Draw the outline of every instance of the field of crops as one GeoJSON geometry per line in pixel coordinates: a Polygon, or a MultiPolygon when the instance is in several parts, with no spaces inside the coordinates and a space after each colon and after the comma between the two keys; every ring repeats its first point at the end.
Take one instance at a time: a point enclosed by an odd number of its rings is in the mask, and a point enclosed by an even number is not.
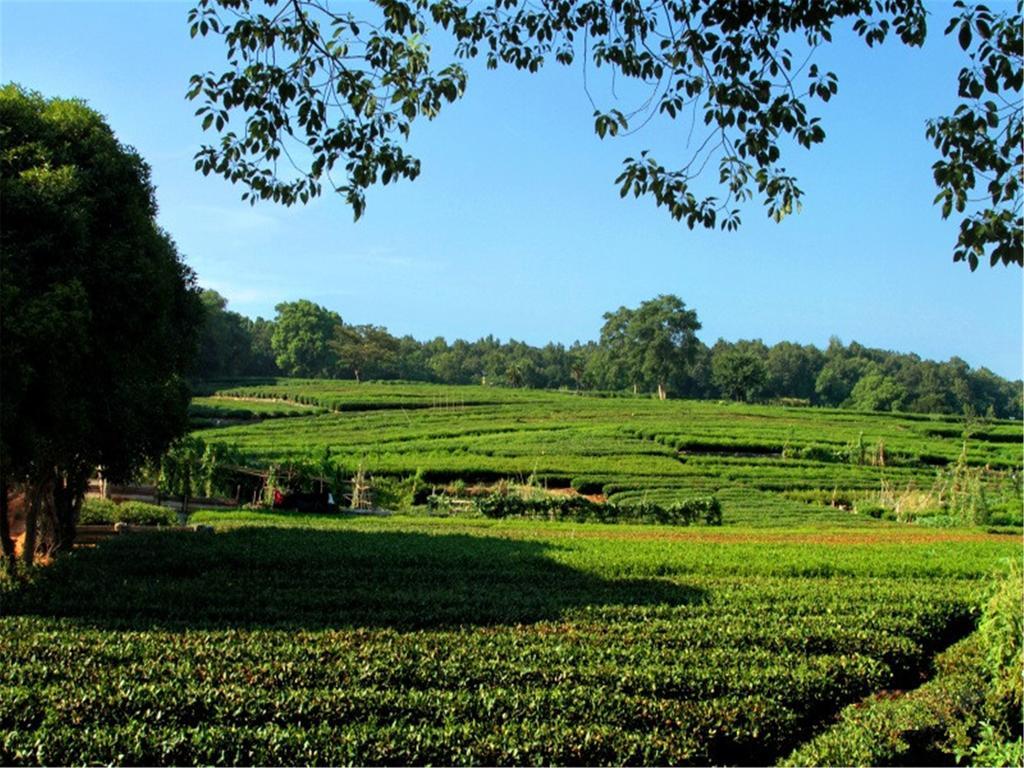
{"type": "Polygon", "coordinates": [[[571,393],[485,387],[280,380],[270,383],[210,388],[219,397],[202,399],[203,410],[237,407],[239,398],[317,408],[325,412],[197,431],[205,441],[235,446],[249,462],[261,466],[299,461],[326,448],[341,472],[353,474],[359,466],[378,476],[407,477],[418,473],[428,483],[518,481],[550,488],[572,486],[604,492],[611,501],[651,500],[660,503],[713,494],[723,502],[725,524],[786,525],[814,520],[832,524],[864,521],[850,510],[875,503],[885,493],[899,504],[900,496],[932,491],[941,500],[944,475],[964,450],[964,430],[969,430],[964,464],[987,469],[984,481],[996,521],[1016,523],[1020,515],[1020,472],[1024,459],[1020,423],[1002,421],[966,425],[956,418],[691,401],[661,402],[648,398],[582,396],[571,393]]]}
{"type": "Polygon", "coordinates": [[[1019,599],[998,622],[981,613],[992,578],[1020,558],[1020,425],[912,416],[471,387],[286,381],[213,388],[192,404],[197,436],[253,467],[331,466],[342,478],[362,466],[383,488],[428,487],[431,501],[388,517],[243,510],[198,511],[190,522],[214,528],[127,534],[66,556],[17,580],[0,581],[0,719],[0,764],[601,764],[946,763],[994,722],[1012,739],[1020,709],[1002,706],[986,647],[986,626],[1020,626],[1019,599]],[[988,524],[967,526],[950,516],[886,519],[879,504],[921,497],[952,509],[958,492],[985,506],[988,524]],[[453,494],[504,485],[518,483],[518,495],[477,495],[473,513],[454,512],[453,494]]]}
{"type": "Polygon", "coordinates": [[[988,576],[1019,553],[1019,539],[966,530],[928,530],[911,527],[689,528],[401,517],[372,518],[209,512],[194,519],[217,526],[214,534],[172,532],[120,537],[40,570],[26,585],[1,590],[0,655],[0,763],[491,764],[767,764],[783,758],[827,726],[842,707],[877,691],[916,687],[930,673],[933,654],[971,630],[988,576]]]}

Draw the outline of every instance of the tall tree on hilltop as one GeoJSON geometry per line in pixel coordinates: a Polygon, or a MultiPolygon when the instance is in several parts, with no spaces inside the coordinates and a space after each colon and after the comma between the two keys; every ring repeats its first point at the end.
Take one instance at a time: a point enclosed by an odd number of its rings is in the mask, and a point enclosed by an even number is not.
{"type": "Polygon", "coordinates": [[[604,315],[605,323],[601,332],[601,345],[607,349],[611,358],[624,367],[627,376],[636,389],[642,386],[656,389],[659,399],[666,400],[671,384],[681,382],[694,358],[698,343],[696,333],[701,327],[694,310],[687,310],[684,303],[675,295],[661,295],[654,299],[643,302],[635,310],[624,307],[604,315]]]}
{"type": "Polygon", "coordinates": [[[767,350],[761,341],[740,341],[730,344],[721,340],[712,349],[712,380],[721,392],[732,399],[749,402],[753,402],[761,397],[768,382],[768,371],[765,361],[767,350]]]}
{"type": "Polygon", "coordinates": [[[254,323],[249,318],[227,310],[227,300],[215,290],[202,290],[201,297],[204,307],[204,322],[201,330],[196,370],[198,377],[207,379],[237,377],[248,374],[252,371],[254,341],[252,331],[254,323]]]}
{"type": "Polygon", "coordinates": [[[820,350],[812,346],[805,346],[789,342],[781,342],[770,348],[765,362],[768,376],[768,388],[772,396],[797,398],[810,400],[815,395],[815,383],[818,375],[824,364],[824,357],[820,350]]]}
{"type": "Polygon", "coordinates": [[[343,323],[338,314],[308,300],[303,299],[293,302],[282,302],[275,307],[277,313],[271,338],[271,344],[277,365],[285,375],[301,377],[327,377],[336,366],[336,356],[330,344],[343,323]]]}
{"type": "Polygon", "coordinates": [[[334,336],[329,345],[337,358],[337,370],[344,375],[353,375],[357,383],[366,378],[386,378],[398,369],[398,360],[400,348],[399,341],[381,326],[367,325],[350,326],[346,325],[335,326],[334,336]]]}

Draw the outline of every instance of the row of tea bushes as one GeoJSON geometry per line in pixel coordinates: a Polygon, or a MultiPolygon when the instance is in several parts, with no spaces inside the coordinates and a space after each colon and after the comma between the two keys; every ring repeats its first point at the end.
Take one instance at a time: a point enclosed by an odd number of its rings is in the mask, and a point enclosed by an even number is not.
{"type": "Polygon", "coordinates": [[[1013,560],[1008,574],[997,580],[980,619],[978,631],[941,654],[936,661],[937,675],[922,686],[896,695],[876,695],[843,709],[836,723],[793,752],[781,765],[888,765],[933,763],[945,764],[951,752],[960,763],[966,758],[974,765],[1024,765],[1024,708],[1024,650],[1020,596],[1024,587],[1019,561],[1013,560]]]}
{"type": "Polygon", "coordinates": [[[119,504],[107,499],[90,498],[83,502],[79,520],[80,525],[103,525],[121,523],[140,525],[163,525],[168,526],[177,524],[178,520],[177,511],[157,505],[134,501],[119,504]]]}
{"type": "Polygon", "coordinates": [[[683,526],[697,524],[717,526],[722,524],[722,511],[720,502],[713,496],[688,499],[664,506],[646,500],[626,505],[597,503],[580,496],[551,496],[540,498],[525,498],[512,494],[494,493],[474,499],[474,509],[487,518],[505,518],[510,517],[562,521],[616,523],[621,522],[683,526]]]}
{"type": "Polygon", "coordinates": [[[122,535],[33,573],[6,596],[0,629],[0,764],[459,764],[472,765],[773,764],[825,730],[843,708],[876,692],[912,689],[929,673],[934,654],[972,630],[987,574],[1002,560],[1019,554],[1019,541],[972,531],[927,531],[908,527],[787,529],[590,527],[535,522],[383,517],[337,518],[234,511],[195,514],[196,522],[217,521],[216,536],[122,535]]]}

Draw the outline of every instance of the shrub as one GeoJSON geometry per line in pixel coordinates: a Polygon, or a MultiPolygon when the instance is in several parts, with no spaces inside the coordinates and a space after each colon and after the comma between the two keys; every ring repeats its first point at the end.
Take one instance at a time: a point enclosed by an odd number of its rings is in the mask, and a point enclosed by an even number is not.
{"type": "Polygon", "coordinates": [[[83,502],[79,518],[79,524],[90,525],[112,524],[118,521],[118,505],[109,499],[101,498],[87,498],[83,502]]]}
{"type": "Polygon", "coordinates": [[[523,499],[516,495],[505,493],[493,493],[488,495],[477,497],[474,501],[474,506],[483,516],[494,519],[515,516],[523,516],[528,512],[531,505],[523,499]]]}
{"type": "Polygon", "coordinates": [[[857,504],[855,507],[855,511],[860,514],[876,519],[882,519],[886,511],[885,507],[878,504],[864,503],[866,504],[857,504]]]}
{"type": "Polygon", "coordinates": [[[944,652],[937,658],[938,674],[922,686],[906,693],[874,696],[843,709],[837,723],[797,749],[781,765],[915,765],[948,763],[952,752],[961,763],[965,757],[974,765],[1022,765],[1022,689],[1024,674],[1023,625],[1019,599],[1024,588],[1020,565],[1014,560],[1007,575],[997,580],[976,632],[944,652]]]}
{"type": "Polygon", "coordinates": [[[140,502],[127,502],[117,506],[118,522],[141,525],[175,525],[177,521],[177,511],[157,505],[140,502]]]}
{"type": "Polygon", "coordinates": [[[715,497],[702,497],[682,501],[666,507],[647,500],[629,504],[602,504],[593,502],[581,496],[560,496],[525,499],[515,494],[503,493],[494,493],[475,498],[474,505],[479,513],[488,518],[522,517],[560,521],[591,522],[632,522],[669,525],[688,525],[702,523],[709,525],[722,525],[721,503],[715,497]]]}
{"type": "Polygon", "coordinates": [[[1011,560],[1009,572],[997,580],[982,615],[978,629],[984,655],[984,665],[991,682],[987,693],[985,712],[986,720],[1005,735],[1022,733],[1022,709],[1024,705],[1024,627],[1024,617],[1021,610],[1021,596],[1024,589],[1022,570],[1018,560],[1011,560]]]}
{"type": "Polygon", "coordinates": [[[432,492],[426,499],[428,510],[431,515],[447,516],[451,514],[451,499],[449,495],[432,492]]]}
{"type": "Polygon", "coordinates": [[[959,523],[957,519],[951,516],[942,514],[936,514],[918,518],[914,521],[918,526],[936,528],[956,527],[959,523]]]}
{"type": "Polygon", "coordinates": [[[835,449],[822,445],[808,445],[798,451],[798,457],[807,460],[823,462],[836,462],[839,458],[835,449]]]}
{"type": "Polygon", "coordinates": [[[173,525],[177,523],[177,512],[161,506],[139,502],[129,502],[118,504],[108,499],[90,498],[83,502],[79,523],[85,525],[103,525],[121,522],[139,525],[173,525]]]}

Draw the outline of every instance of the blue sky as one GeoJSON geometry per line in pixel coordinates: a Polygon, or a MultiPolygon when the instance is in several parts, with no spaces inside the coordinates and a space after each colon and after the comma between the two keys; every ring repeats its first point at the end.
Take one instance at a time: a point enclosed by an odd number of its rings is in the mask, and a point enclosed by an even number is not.
{"type": "Polygon", "coordinates": [[[924,121],[952,109],[961,54],[941,33],[950,5],[934,4],[930,39],[922,51],[892,43],[870,50],[845,30],[816,60],[839,75],[839,95],[819,108],[828,139],[812,151],[794,149],[782,159],[805,192],[803,212],[775,225],[755,203],[744,209],[744,224],[737,233],[690,231],[645,200],[620,200],[614,181],[623,158],[649,145],[666,158],[685,141],[685,125],[662,120],[627,140],[597,140],[580,69],[554,66],[536,75],[471,67],[468,94],[432,123],[416,123],[410,148],[424,163],[417,181],[370,190],[366,215],[356,224],[342,200],[331,195],[299,209],[242,203],[241,188],[194,172],[192,157],[204,137],[184,96],[191,73],[220,66],[224,56],[217,42],[190,40],[186,22],[187,2],[0,2],[0,77],[52,95],[82,97],[105,116],[122,141],[135,147],[152,166],[163,223],[205,286],[221,291],[237,312],[271,317],[276,303],[306,297],[339,312],[347,322],[380,324],[418,338],[500,336],[537,344],[597,338],[602,312],[673,292],[699,313],[703,341],[744,338],[826,344],[830,336],[943,360],[955,355],[1011,378],[1022,376],[1022,270],[982,266],[974,273],[950,258],[957,225],[939,219],[930,167],[937,157],[924,136],[924,121]]]}

